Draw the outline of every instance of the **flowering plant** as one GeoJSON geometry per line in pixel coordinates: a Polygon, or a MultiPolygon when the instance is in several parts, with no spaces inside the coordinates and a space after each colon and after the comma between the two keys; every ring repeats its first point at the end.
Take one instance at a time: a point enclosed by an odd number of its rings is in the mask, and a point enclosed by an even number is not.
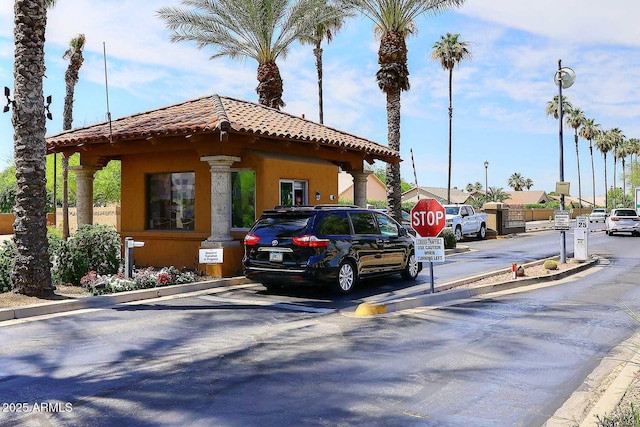
{"type": "Polygon", "coordinates": [[[80,279],[80,284],[82,287],[87,288],[92,287],[93,283],[94,285],[98,277],[98,273],[94,270],[92,270],[80,279]]]}
{"type": "Polygon", "coordinates": [[[175,267],[171,266],[156,270],[152,267],[148,267],[140,270],[134,270],[132,279],[125,279],[121,272],[115,275],[99,275],[92,271],[83,277],[81,281],[92,290],[94,295],[96,295],[141,289],[145,289],[164,286],[179,284],[191,283],[196,281],[196,277],[195,273],[185,269],[179,270],[175,267]]]}

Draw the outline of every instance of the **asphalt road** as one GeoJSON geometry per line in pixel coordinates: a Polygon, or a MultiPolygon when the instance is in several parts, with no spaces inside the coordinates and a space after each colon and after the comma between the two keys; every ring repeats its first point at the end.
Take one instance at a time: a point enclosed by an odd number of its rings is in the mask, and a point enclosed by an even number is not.
{"type": "MultiPolygon", "coordinates": [[[[637,326],[619,307],[621,300],[640,311],[638,237],[590,235],[590,250],[606,256],[610,263],[580,278],[524,292],[490,296],[435,309],[425,308],[370,318],[355,318],[335,310],[374,295],[400,291],[390,282],[364,285],[357,296],[335,301],[317,292],[319,302],[303,304],[301,295],[266,294],[259,284],[251,290],[158,300],[54,317],[45,320],[18,322],[0,328],[0,403],[15,404],[0,408],[0,425],[254,426],[324,425],[447,426],[541,426],[584,380],[609,350],[632,334],[637,326]],[[27,412],[16,412],[18,405],[27,412]]],[[[559,239],[556,232],[542,232],[521,238],[469,243],[479,251],[457,255],[435,269],[436,279],[443,280],[479,266],[493,266],[538,256],[546,251],[557,254],[559,239]]]]}

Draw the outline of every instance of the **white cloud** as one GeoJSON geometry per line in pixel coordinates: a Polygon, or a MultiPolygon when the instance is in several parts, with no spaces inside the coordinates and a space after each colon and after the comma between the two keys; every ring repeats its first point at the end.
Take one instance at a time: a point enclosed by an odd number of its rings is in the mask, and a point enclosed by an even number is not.
{"type": "Polygon", "coordinates": [[[524,3],[511,0],[468,0],[459,11],[463,14],[471,17],[478,18],[505,26],[544,36],[563,43],[573,43],[588,44],[595,43],[634,46],[640,46],[640,28],[637,24],[637,17],[640,13],[640,4],[635,0],[617,0],[611,3],[599,0],[539,0],[524,3]]]}
{"type": "MultiPolygon", "coordinates": [[[[461,33],[461,39],[470,43],[472,58],[454,69],[454,185],[463,186],[468,182],[484,181],[483,160],[490,160],[489,184],[506,188],[506,178],[515,171],[535,180],[535,189],[551,189],[557,174],[557,122],[544,114],[546,104],[558,91],[552,80],[560,58],[577,72],[577,82],[563,94],[605,128],[620,127],[629,138],[640,135],[640,58],[640,27],[636,23],[640,5],[636,0],[618,0],[609,3],[598,0],[541,0],[526,3],[510,0],[467,0],[460,10],[418,20],[419,34],[408,39],[411,91],[402,93],[402,173],[413,180],[409,151],[413,147],[420,185],[446,186],[448,125],[448,73],[429,57],[434,41],[445,32],[461,33]]],[[[47,31],[47,93],[53,93],[56,101],[64,94],[63,78],[67,63],[61,57],[72,37],[83,32],[87,38],[77,102],[85,107],[74,120],[82,125],[102,118],[104,107],[86,97],[104,94],[103,41],[106,48],[113,111],[138,112],[213,93],[256,102],[256,63],[251,59],[237,63],[224,58],[209,60],[212,50],[199,50],[191,43],[171,43],[165,25],[154,13],[160,7],[180,3],[176,0],[61,0],[49,11],[47,31]]],[[[387,132],[385,97],[376,84],[378,40],[373,38],[372,23],[357,17],[347,23],[330,45],[324,45],[324,112],[327,125],[386,144],[387,132]]],[[[316,70],[311,46],[294,46],[286,60],[278,62],[284,81],[284,111],[316,121],[318,117],[316,70]]],[[[13,1],[0,1],[0,77],[8,87],[12,76],[13,41],[13,1]]],[[[11,139],[9,115],[0,120],[2,140],[11,139]]],[[[571,156],[567,155],[567,176],[572,178],[571,156]]],[[[583,171],[583,195],[586,186],[583,171]]]]}

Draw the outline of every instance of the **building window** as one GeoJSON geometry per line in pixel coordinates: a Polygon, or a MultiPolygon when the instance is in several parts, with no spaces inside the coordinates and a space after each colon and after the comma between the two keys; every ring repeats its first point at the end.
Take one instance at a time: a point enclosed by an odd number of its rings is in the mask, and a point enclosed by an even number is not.
{"type": "Polygon", "coordinates": [[[147,175],[147,230],[184,230],[189,231],[194,230],[195,214],[195,172],[180,172],[178,173],[171,173],[151,174],[147,175]]]}
{"type": "Polygon", "coordinates": [[[232,196],[231,207],[232,213],[231,224],[231,228],[240,229],[247,229],[251,227],[255,221],[255,202],[256,180],[254,171],[232,171],[231,175],[232,187],[232,196]]]}
{"type": "Polygon", "coordinates": [[[280,180],[280,206],[293,206],[308,205],[307,188],[308,186],[306,181],[286,180],[280,180]]]}

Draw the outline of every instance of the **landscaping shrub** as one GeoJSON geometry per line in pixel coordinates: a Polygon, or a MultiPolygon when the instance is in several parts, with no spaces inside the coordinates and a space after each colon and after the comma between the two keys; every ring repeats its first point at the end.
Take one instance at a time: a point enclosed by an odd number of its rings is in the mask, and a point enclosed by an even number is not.
{"type": "Polygon", "coordinates": [[[640,425],[640,411],[631,402],[628,406],[616,408],[612,413],[602,417],[596,416],[597,420],[596,427],[636,427],[640,425]]]}
{"type": "Polygon", "coordinates": [[[12,287],[10,276],[11,271],[13,262],[15,257],[15,245],[12,239],[3,241],[0,247],[0,293],[5,292],[9,292],[12,287]]]}
{"type": "Polygon", "coordinates": [[[456,248],[457,242],[453,231],[450,227],[446,227],[440,232],[439,237],[445,238],[444,239],[444,243],[445,249],[452,249],[456,248]]]}
{"type": "Polygon", "coordinates": [[[69,240],[61,245],[52,275],[55,283],[79,285],[81,278],[91,271],[95,271],[99,275],[107,275],[117,273],[120,267],[121,253],[121,243],[120,236],[114,228],[103,224],[97,225],[83,225],[78,230],[69,240]]]}
{"type": "Polygon", "coordinates": [[[557,270],[558,268],[558,264],[556,261],[552,260],[546,260],[543,265],[545,269],[550,270],[557,270]]]}
{"type": "MultiPolygon", "coordinates": [[[[0,293],[10,291],[12,287],[10,275],[15,255],[16,248],[12,237],[11,239],[3,241],[0,247],[0,293]]],[[[61,233],[53,227],[48,227],[47,234],[49,248],[48,249],[49,258],[53,268],[57,267],[59,256],[60,258],[60,249],[63,244],[63,241],[61,233]]]]}

